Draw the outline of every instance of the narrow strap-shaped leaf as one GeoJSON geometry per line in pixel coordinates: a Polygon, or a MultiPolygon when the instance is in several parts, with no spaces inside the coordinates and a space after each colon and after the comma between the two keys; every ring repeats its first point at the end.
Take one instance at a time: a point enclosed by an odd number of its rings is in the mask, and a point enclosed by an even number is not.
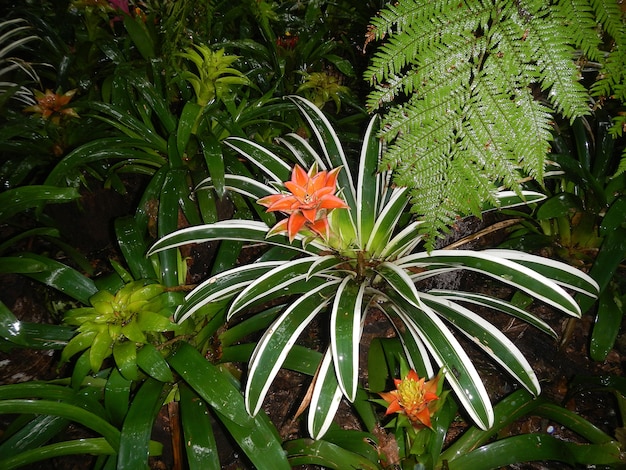
{"type": "MultiPolygon", "coordinates": [[[[238,175],[228,174],[224,176],[223,185],[223,189],[233,191],[250,198],[256,200],[271,194],[276,194],[277,190],[269,186],[250,177],[238,175]]],[[[202,180],[196,187],[196,190],[202,190],[214,188],[217,190],[217,186],[213,177],[202,180]]]]}
{"type": "Polygon", "coordinates": [[[399,267],[395,263],[387,262],[383,262],[378,265],[375,270],[381,276],[382,276],[389,286],[392,289],[400,295],[407,301],[415,306],[419,306],[419,294],[412,280],[405,270],[399,267]]]}
{"type": "Polygon", "coordinates": [[[379,209],[379,205],[383,203],[379,199],[381,192],[381,177],[378,173],[378,166],[382,150],[381,141],[377,138],[376,133],[378,126],[378,119],[375,115],[370,121],[363,139],[363,146],[359,160],[358,175],[356,186],[357,205],[356,206],[356,221],[359,246],[364,246],[366,242],[370,237],[374,225],[374,221],[379,209]]]}
{"type": "Polygon", "coordinates": [[[240,220],[225,220],[213,224],[209,224],[182,229],[164,236],[160,239],[149,249],[148,256],[166,249],[193,243],[203,243],[218,240],[236,240],[254,242],[261,242],[278,245],[282,246],[295,251],[306,252],[310,251],[314,253],[322,249],[313,243],[308,244],[305,250],[298,244],[290,244],[287,237],[281,236],[274,236],[266,238],[269,227],[265,224],[261,222],[240,220]]]}
{"type": "Polygon", "coordinates": [[[0,222],[3,222],[10,217],[29,208],[36,207],[48,203],[62,203],[78,199],[81,195],[76,188],[65,188],[49,185],[30,185],[9,189],[0,194],[0,222]]]}
{"type": "Polygon", "coordinates": [[[181,112],[176,131],[176,146],[179,155],[184,155],[191,136],[195,130],[197,121],[203,109],[200,105],[191,101],[185,102],[185,104],[181,112]]]}
{"type": "Polygon", "coordinates": [[[544,194],[532,191],[522,191],[521,195],[513,191],[499,191],[494,195],[499,204],[496,208],[488,202],[482,205],[482,212],[486,212],[495,209],[501,209],[510,208],[523,205],[527,205],[541,201],[546,199],[546,195],[544,194]]]}
{"type": "Polygon", "coordinates": [[[571,265],[566,263],[535,255],[514,250],[491,250],[485,250],[486,253],[493,254],[531,268],[533,270],[565,287],[587,295],[595,299],[600,289],[598,284],[592,277],[571,265]]]}
{"type": "Polygon", "coordinates": [[[299,135],[294,133],[290,133],[282,137],[277,139],[277,141],[289,149],[297,161],[303,168],[308,169],[316,162],[320,171],[324,170],[328,171],[332,169],[328,167],[327,162],[322,158],[318,154],[313,148],[308,141],[299,135]]]}
{"type": "Polygon", "coordinates": [[[275,321],[259,340],[249,364],[249,375],[246,385],[245,394],[246,408],[253,416],[258,412],[273,380],[278,372],[291,348],[301,333],[314,317],[331,302],[339,281],[333,281],[321,285],[296,299],[275,321]]]}
{"type": "MultiPolygon", "coordinates": [[[[377,463],[377,459],[373,458],[368,458],[356,452],[354,452],[334,443],[323,440],[298,439],[289,441],[284,445],[291,465],[295,468],[302,466],[312,465],[316,467],[326,468],[338,470],[347,469],[374,470],[380,470],[382,467],[377,463]]],[[[353,436],[356,442],[368,442],[368,437],[353,436]]]]}
{"type": "Polygon", "coordinates": [[[331,310],[330,327],[331,348],[336,375],[342,392],[351,403],[355,400],[358,382],[359,362],[359,342],[360,344],[364,293],[366,284],[356,282],[352,277],[348,276],[339,284],[331,310]]]}
{"type": "Polygon", "coordinates": [[[598,307],[598,311],[592,333],[589,348],[589,352],[592,359],[596,361],[604,361],[614,345],[620,330],[624,313],[624,308],[622,304],[617,304],[618,294],[609,288],[600,295],[598,307]]]}
{"type": "Polygon", "coordinates": [[[295,103],[309,124],[324,154],[329,168],[343,167],[342,171],[338,174],[338,185],[342,190],[347,203],[352,210],[357,210],[356,193],[354,185],[354,180],[351,174],[351,170],[340,141],[332,126],[324,114],[311,102],[301,97],[294,95],[287,97],[295,103]]]}
{"type": "Polygon", "coordinates": [[[538,380],[531,366],[517,347],[497,328],[470,310],[443,297],[429,295],[424,293],[420,295],[424,303],[430,307],[437,313],[446,319],[496,361],[528,390],[536,396],[541,390],[538,380]]]}
{"type": "MultiPolygon", "coordinates": [[[[159,199],[157,224],[158,236],[162,237],[175,231],[178,226],[179,208],[179,188],[180,180],[178,177],[179,170],[170,168],[166,175],[161,191],[159,199]]],[[[179,284],[178,274],[178,256],[177,251],[171,247],[169,249],[163,250],[159,253],[161,283],[168,287],[173,287],[179,284]]]]}
{"type": "Polygon", "coordinates": [[[391,292],[389,297],[397,306],[396,312],[405,324],[410,326],[410,331],[417,334],[432,355],[439,366],[443,368],[446,378],[455,392],[459,400],[474,422],[483,429],[489,428],[493,422],[493,411],[489,397],[482,381],[466,352],[440,318],[428,307],[420,302],[418,307],[409,303],[398,294],[391,292]]]}
{"type": "Polygon", "coordinates": [[[307,279],[314,275],[338,264],[342,261],[335,256],[330,255],[323,257],[313,256],[304,258],[300,258],[284,263],[282,263],[252,282],[235,298],[230,307],[228,314],[229,318],[251,305],[260,301],[289,293],[288,289],[290,285],[300,280],[307,279]]]}
{"type": "Polygon", "coordinates": [[[67,419],[58,416],[46,415],[38,415],[29,420],[29,415],[22,415],[11,424],[12,429],[10,428],[4,430],[3,435],[3,440],[0,446],[0,462],[9,457],[15,457],[19,458],[30,450],[41,446],[53,439],[67,429],[69,422],[67,419]],[[15,431],[16,422],[20,424],[20,428],[15,431]]]}
{"type": "Polygon", "coordinates": [[[151,377],[162,382],[173,382],[174,378],[168,364],[161,353],[156,348],[153,344],[147,343],[142,346],[137,353],[136,361],[138,366],[151,377]]]}
{"type": "Polygon", "coordinates": [[[260,470],[289,470],[290,468],[276,430],[263,413],[253,417],[247,413],[241,393],[223,371],[206,360],[203,355],[185,342],[179,344],[178,349],[167,359],[171,366],[195,392],[207,402],[218,415],[236,441],[241,447],[256,468],[260,470]]]}
{"type": "Polygon", "coordinates": [[[64,456],[85,454],[90,455],[112,455],[116,452],[111,445],[103,438],[82,438],[74,440],[59,442],[40,447],[26,451],[14,456],[3,456],[0,460],[0,467],[6,470],[11,470],[21,468],[33,463],[64,456]]]}
{"type": "Polygon", "coordinates": [[[417,372],[420,377],[433,377],[435,374],[427,349],[421,339],[419,334],[412,323],[405,324],[405,328],[399,328],[394,320],[398,320],[403,324],[402,315],[398,311],[398,307],[391,303],[386,304],[378,304],[377,307],[390,319],[402,346],[409,364],[411,368],[417,372]]]}
{"type": "Polygon", "coordinates": [[[493,309],[502,312],[520,319],[556,339],[558,335],[545,321],[533,314],[505,300],[490,296],[471,292],[442,290],[431,290],[427,293],[434,295],[441,296],[451,300],[465,302],[493,309]]]}
{"type": "Polygon", "coordinates": [[[484,252],[477,252],[466,250],[435,250],[430,253],[419,253],[407,256],[401,259],[397,260],[397,264],[406,269],[413,267],[428,267],[431,263],[438,264],[444,264],[461,269],[476,271],[512,286],[570,315],[577,317],[581,315],[580,308],[569,294],[552,280],[525,266],[497,255],[484,252]]]}
{"type": "Polygon", "coordinates": [[[473,468],[499,468],[518,463],[534,461],[558,461],[567,463],[571,465],[617,465],[624,462],[620,458],[620,446],[617,441],[603,444],[584,444],[569,442],[547,434],[534,433],[519,435],[501,439],[483,446],[448,463],[449,470],[473,468]]]}
{"type": "Polygon", "coordinates": [[[419,226],[423,224],[423,220],[417,220],[412,222],[405,227],[390,240],[380,254],[380,257],[384,259],[395,259],[408,254],[416,248],[423,238],[418,232],[419,226]]]}
{"type": "Polygon", "coordinates": [[[155,419],[163,401],[162,393],[165,386],[162,382],[149,378],[140,387],[133,400],[123,424],[117,462],[117,469],[133,470],[147,467],[150,445],[150,438],[155,419]]]}
{"type": "Polygon", "coordinates": [[[44,269],[39,272],[29,273],[27,275],[36,280],[56,289],[65,294],[79,301],[84,304],[88,304],[89,297],[98,291],[93,281],[78,271],[68,266],[46,257],[31,253],[25,253],[19,255],[26,260],[33,260],[42,264],[44,269]]]}
{"type": "Polygon", "coordinates": [[[408,191],[405,186],[400,188],[395,188],[390,199],[383,207],[378,215],[370,236],[366,243],[365,250],[371,253],[372,257],[377,256],[386,248],[396,226],[398,220],[402,214],[408,202],[408,198],[406,192],[408,191]]]}
{"type": "Polygon", "coordinates": [[[71,339],[75,333],[75,329],[66,326],[29,322],[25,322],[18,320],[12,312],[8,309],[4,303],[0,302],[0,338],[22,347],[38,349],[63,349],[71,339]]]}
{"type": "Polygon", "coordinates": [[[104,388],[104,405],[109,417],[110,421],[117,426],[121,426],[128,410],[129,406],[131,387],[132,382],[121,375],[117,368],[112,368],[104,388]]]}
{"type": "Polygon", "coordinates": [[[0,414],[19,414],[23,413],[44,414],[62,417],[83,425],[104,437],[111,446],[115,449],[119,448],[120,440],[120,432],[103,418],[93,413],[73,404],[47,400],[10,399],[0,401],[0,414]]]}
{"type": "Polygon", "coordinates": [[[206,403],[192,390],[186,384],[182,384],[179,388],[180,394],[180,409],[185,449],[187,457],[187,462],[189,470],[220,470],[221,466],[219,461],[217,445],[215,439],[211,422],[211,416],[206,403]]]}
{"type": "Polygon", "coordinates": [[[327,431],[332,423],[342,398],[343,394],[336,377],[333,365],[332,351],[329,347],[325,353],[319,366],[318,372],[314,378],[315,382],[308,413],[307,423],[309,435],[314,439],[321,439],[327,431]]]}
{"type": "Polygon", "coordinates": [[[224,141],[224,143],[239,153],[261,170],[272,181],[279,183],[289,180],[291,175],[291,168],[284,161],[281,157],[271,152],[255,142],[237,137],[231,137],[224,141]]]}
{"type": "Polygon", "coordinates": [[[199,135],[198,137],[207,167],[211,176],[213,184],[217,194],[221,199],[224,195],[225,187],[225,164],[221,145],[217,138],[211,133],[207,131],[208,133],[199,135]]]}
{"type": "Polygon", "coordinates": [[[267,262],[261,262],[244,265],[221,272],[211,277],[199,285],[185,297],[185,301],[177,310],[175,314],[176,320],[180,323],[207,304],[213,302],[219,301],[235,295],[256,279],[285,262],[279,261],[269,261],[267,262]]]}
{"type": "Polygon", "coordinates": [[[129,216],[127,217],[120,217],[115,220],[114,227],[118,243],[134,279],[148,279],[155,278],[155,272],[152,263],[146,258],[145,253],[147,249],[147,245],[145,242],[144,235],[140,230],[134,217],[129,216]]]}

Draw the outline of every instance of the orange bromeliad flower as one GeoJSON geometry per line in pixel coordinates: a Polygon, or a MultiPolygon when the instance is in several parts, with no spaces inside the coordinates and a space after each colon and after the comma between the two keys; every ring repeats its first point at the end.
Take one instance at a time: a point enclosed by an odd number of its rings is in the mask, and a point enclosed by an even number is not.
{"type": "Polygon", "coordinates": [[[70,90],[64,94],[54,93],[48,88],[44,93],[38,90],[34,91],[35,97],[37,101],[36,105],[30,106],[24,109],[25,112],[39,113],[45,119],[49,119],[56,124],[58,124],[61,116],[79,117],[74,109],[66,107],[74,95],[77,90],[70,90]]]}
{"type": "Polygon", "coordinates": [[[433,411],[434,401],[439,399],[436,393],[438,384],[439,376],[427,381],[423,378],[420,379],[414,370],[410,370],[406,377],[402,380],[394,379],[396,390],[389,392],[378,393],[383,399],[389,403],[386,414],[399,413],[405,414],[415,427],[426,426],[431,428],[431,416],[433,411]]]}
{"type": "Polygon", "coordinates": [[[288,219],[282,220],[271,229],[269,235],[287,231],[290,242],[294,239],[298,232],[304,228],[309,229],[326,240],[329,236],[328,211],[337,208],[348,208],[347,204],[335,194],[336,190],[337,175],[341,168],[336,168],[330,171],[317,171],[317,165],[314,165],[308,173],[299,165],[295,165],[290,181],[283,184],[291,192],[270,195],[262,198],[256,202],[266,207],[268,212],[279,211],[289,215],[288,219]]]}

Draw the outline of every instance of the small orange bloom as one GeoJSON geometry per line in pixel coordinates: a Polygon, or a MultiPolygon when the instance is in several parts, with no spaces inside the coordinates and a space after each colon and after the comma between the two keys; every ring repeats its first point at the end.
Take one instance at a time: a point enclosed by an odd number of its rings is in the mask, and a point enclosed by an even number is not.
{"type": "Polygon", "coordinates": [[[63,94],[53,93],[49,88],[44,93],[38,90],[34,91],[35,97],[37,101],[36,105],[30,106],[24,109],[25,112],[39,113],[45,119],[52,119],[50,120],[58,125],[61,116],[75,117],[79,117],[74,109],[66,107],[74,95],[77,90],[71,90],[63,94]]]}
{"type": "Polygon", "coordinates": [[[329,237],[329,228],[327,216],[328,211],[337,208],[348,208],[345,202],[335,194],[336,188],[337,175],[341,168],[336,168],[330,171],[322,171],[318,172],[315,164],[308,173],[298,165],[293,168],[291,180],[283,184],[291,192],[270,195],[260,199],[256,202],[266,207],[268,212],[275,211],[283,212],[289,215],[288,219],[280,221],[269,233],[287,232],[291,242],[302,228],[310,229],[325,239],[329,237]]]}
{"type": "Polygon", "coordinates": [[[414,370],[410,370],[406,377],[402,380],[394,379],[396,390],[389,392],[378,393],[383,399],[389,403],[386,414],[398,413],[405,414],[415,427],[426,426],[432,428],[431,419],[433,402],[439,398],[436,393],[438,384],[439,376],[427,381],[423,378],[420,379],[414,370]]]}

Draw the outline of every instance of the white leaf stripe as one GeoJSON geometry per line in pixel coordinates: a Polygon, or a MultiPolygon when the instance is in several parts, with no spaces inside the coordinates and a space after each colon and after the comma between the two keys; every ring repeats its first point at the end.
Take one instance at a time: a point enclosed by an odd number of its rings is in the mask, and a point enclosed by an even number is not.
{"type": "Polygon", "coordinates": [[[249,283],[255,280],[264,273],[280,265],[285,263],[285,261],[266,261],[237,267],[217,274],[213,276],[197,286],[195,289],[185,296],[185,302],[176,310],[175,317],[180,324],[198,310],[208,303],[224,299],[226,297],[232,295],[246,287],[249,283]]]}
{"type": "Polygon", "coordinates": [[[542,274],[563,286],[590,296],[596,298],[600,289],[598,283],[590,276],[573,266],[569,264],[539,256],[514,250],[496,249],[490,249],[485,252],[511,260],[524,265],[536,271],[543,271],[542,274]]]}
{"type": "MultiPolygon", "coordinates": [[[[228,190],[236,192],[251,199],[256,200],[271,194],[276,194],[279,192],[274,188],[262,183],[254,179],[244,176],[227,174],[225,177],[225,181],[224,188],[228,190]]],[[[210,189],[214,188],[212,178],[207,178],[199,183],[196,187],[196,191],[210,189]]]]}
{"type": "Polygon", "coordinates": [[[536,396],[541,392],[540,384],[532,368],[521,352],[501,331],[472,311],[445,298],[426,294],[421,294],[422,300],[437,313],[445,318],[497,362],[511,375],[517,380],[530,392],[536,396]]]}
{"type": "Polygon", "coordinates": [[[430,253],[421,253],[413,254],[397,260],[397,264],[404,269],[412,267],[427,267],[432,263],[448,263],[451,267],[476,271],[515,287],[544,302],[572,316],[580,317],[581,313],[578,305],[570,295],[554,281],[518,263],[487,252],[475,252],[467,250],[435,250],[430,253]]]}
{"type": "Polygon", "coordinates": [[[370,252],[372,257],[380,254],[386,246],[401,215],[408,202],[408,198],[404,197],[408,188],[395,188],[390,199],[381,210],[377,218],[368,241],[365,247],[366,251],[370,252]]]}
{"type": "Polygon", "coordinates": [[[260,408],[271,383],[284,362],[287,355],[303,330],[318,313],[332,301],[332,293],[339,281],[324,284],[301,296],[280,315],[265,332],[257,344],[249,363],[249,375],[245,390],[246,408],[250,414],[256,415],[260,408]],[[261,373],[259,368],[272,364],[269,371],[261,373]]]}
{"type": "Polygon", "coordinates": [[[322,271],[328,267],[333,265],[338,261],[334,256],[328,256],[321,259],[315,255],[314,257],[300,258],[277,266],[273,269],[263,274],[248,285],[237,297],[231,304],[227,317],[229,320],[234,315],[239,312],[262,299],[271,297],[274,293],[281,293],[278,295],[283,295],[288,292],[289,286],[297,282],[308,279],[317,272],[322,271]]]}
{"type": "Polygon", "coordinates": [[[318,170],[329,170],[329,169],[326,163],[318,154],[308,142],[300,136],[294,133],[289,133],[284,137],[276,139],[291,151],[298,162],[304,169],[308,170],[312,165],[311,159],[318,164],[318,170]]]}
{"type": "Polygon", "coordinates": [[[357,389],[359,365],[359,345],[361,334],[362,303],[366,284],[361,282],[358,286],[351,276],[347,276],[340,284],[337,289],[331,311],[330,330],[331,346],[335,371],[339,384],[343,393],[350,402],[354,401],[357,389]]]}
{"type": "Polygon", "coordinates": [[[450,300],[461,301],[485,307],[499,311],[515,317],[528,323],[556,339],[558,335],[545,321],[529,312],[505,300],[493,297],[475,293],[462,291],[454,291],[433,289],[428,292],[430,294],[444,297],[450,300]]]}
{"type": "Polygon", "coordinates": [[[423,224],[423,221],[417,220],[409,224],[392,238],[381,252],[380,257],[384,259],[395,259],[411,252],[422,240],[422,236],[418,234],[418,227],[423,224]]]}
{"type": "Polygon", "coordinates": [[[375,269],[378,274],[383,277],[389,286],[406,300],[418,308],[419,305],[419,294],[413,282],[405,270],[398,267],[395,263],[387,262],[382,262],[375,269]]]}
{"type": "Polygon", "coordinates": [[[435,373],[429,358],[428,352],[423,342],[414,327],[413,323],[404,323],[402,315],[398,312],[398,308],[392,303],[376,305],[389,319],[401,342],[411,368],[416,371],[425,370],[427,379],[433,377],[435,373]],[[405,326],[404,330],[400,329],[396,323],[392,319],[392,317],[400,318],[405,326]],[[417,360],[419,363],[422,367],[418,366],[417,360]]]}
{"type": "Polygon", "coordinates": [[[331,425],[340,403],[343,395],[336,378],[333,366],[332,354],[330,348],[328,348],[322,359],[318,372],[315,378],[315,382],[308,413],[307,425],[309,434],[313,439],[320,439],[326,432],[331,425]]]}
{"type": "Polygon", "coordinates": [[[223,141],[228,146],[242,155],[248,160],[264,172],[272,180],[276,182],[283,182],[289,179],[291,172],[291,168],[280,157],[269,151],[264,147],[250,140],[238,137],[230,137],[223,141]],[[263,161],[258,157],[265,157],[263,161]]]}
{"type": "Polygon", "coordinates": [[[396,311],[406,325],[411,324],[414,330],[425,344],[431,354],[440,367],[446,367],[444,373],[451,386],[456,393],[457,397],[471,417],[482,429],[488,429],[493,423],[494,418],[492,406],[483,383],[471,361],[461,346],[444,323],[432,309],[422,303],[419,309],[410,306],[411,314],[404,310],[401,303],[396,311]],[[448,368],[453,366],[454,370],[448,368]]]}

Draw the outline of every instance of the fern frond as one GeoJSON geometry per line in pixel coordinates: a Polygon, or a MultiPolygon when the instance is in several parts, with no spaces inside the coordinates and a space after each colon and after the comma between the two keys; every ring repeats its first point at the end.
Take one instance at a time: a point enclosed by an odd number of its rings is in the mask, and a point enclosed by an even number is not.
{"type": "Polygon", "coordinates": [[[491,198],[493,189],[501,184],[517,190],[520,177],[529,175],[541,179],[552,135],[551,128],[555,112],[569,119],[589,113],[589,94],[580,81],[581,74],[574,56],[578,49],[589,60],[605,62],[604,73],[595,89],[599,95],[608,91],[621,98],[626,91],[623,85],[626,44],[618,38],[606,62],[602,51],[603,37],[599,34],[598,21],[606,31],[623,34],[624,29],[620,14],[615,10],[616,0],[561,0],[550,2],[539,0],[438,0],[401,0],[381,11],[372,21],[372,34],[383,41],[364,77],[375,86],[368,99],[369,110],[386,109],[380,135],[389,143],[382,165],[396,170],[396,183],[410,186],[414,211],[425,219],[432,241],[435,232],[454,220],[455,215],[475,211],[477,198],[491,198]]]}

